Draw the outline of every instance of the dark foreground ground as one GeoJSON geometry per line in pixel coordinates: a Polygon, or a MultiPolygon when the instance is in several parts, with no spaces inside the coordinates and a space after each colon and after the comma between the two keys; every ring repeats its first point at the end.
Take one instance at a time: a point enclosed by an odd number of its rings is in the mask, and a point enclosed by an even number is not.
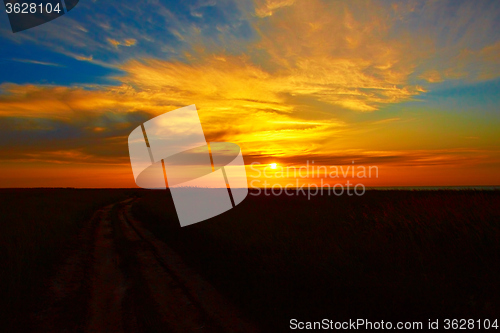
{"type": "MultiPolygon", "coordinates": [[[[303,196],[250,196],[233,210],[207,221],[183,228],[179,226],[169,191],[117,190],[34,189],[30,190],[0,190],[0,254],[2,295],[0,299],[3,327],[10,327],[10,331],[35,330],[32,313],[39,313],[49,302],[52,277],[66,258],[83,246],[79,234],[97,208],[131,197],[137,198],[131,205],[131,214],[156,236],[177,252],[184,262],[212,285],[265,332],[287,331],[292,317],[301,321],[317,321],[326,318],[336,321],[362,318],[372,321],[407,320],[427,323],[429,319],[500,319],[500,191],[369,191],[363,196],[314,196],[309,200],[303,196]]],[[[85,306],[81,306],[80,317],[86,318],[85,306]]]]}

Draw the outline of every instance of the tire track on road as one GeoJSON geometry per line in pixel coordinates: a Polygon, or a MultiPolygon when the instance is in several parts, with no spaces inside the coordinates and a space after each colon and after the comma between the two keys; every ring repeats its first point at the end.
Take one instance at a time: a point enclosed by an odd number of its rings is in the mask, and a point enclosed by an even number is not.
{"type": "Polygon", "coordinates": [[[194,332],[207,333],[258,332],[257,327],[251,323],[231,304],[216,291],[210,284],[189,268],[175,252],[145,229],[140,221],[135,220],[131,213],[131,207],[138,199],[131,198],[99,209],[82,230],[82,248],[69,258],[53,279],[50,299],[45,310],[36,316],[37,332],[194,332]]]}
{"type": "Polygon", "coordinates": [[[91,296],[89,304],[89,322],[87,331],[92,332],[114,332],[119,333],[124,332],[123,321],[122,301],[128,288],[126,279],[121,269],[121,263],[122,259],[117,251],[116,244],[116,234],[113,229],[113,225],[110,214],[114,212],[115,204],[105,208],[103,218],[102,217],[96,231],[96,239],[94,251],[94,265],[93,274],[91,280],[91,296]]]}
{"type": "Polygon", "coordinates": [[[141,222],[135,219],[131,213],[131,208],[134,201],[130,201],[119,210],[119,219],[122,229],[130,241],[142,244],[142,251],[137,251],[136,253],[141,263],[141,272],[143,272],[152,295],[159,307],[162,319],[171,325],[173,320],[175,331],[184,332],[190,331],[205,332],[259,332],[255,325],[246,319],[240,311],[219,293],[206,281],[198,274],[185,265],[181,258],[164,243],[159,240],[143,226],[141,222]]]}

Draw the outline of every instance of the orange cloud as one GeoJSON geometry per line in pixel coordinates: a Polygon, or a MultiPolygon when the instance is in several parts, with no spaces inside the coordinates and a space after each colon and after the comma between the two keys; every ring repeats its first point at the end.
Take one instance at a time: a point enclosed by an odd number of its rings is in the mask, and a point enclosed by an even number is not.
{"type": "Polygon", "coordinates": [[[114,39],[108,38],[107,37],[107,41],[112,45],[115,47],[122,46],[128,46],[126,47],[132,46],[136,44],[136,39],[125,39],[121,42],[114,39]]]}
{"type": "Polygon", "coordinates": [[[420,78],[422,78],[426,80],[431,83],[434,83],[441,82],[444,80],[441,74],[436,70],[429,70],[431,71],[427,71],[421,75],[420,74],[420,78]]]}
{"type": "Polygon", "coordinates": [[[76,55],[74,56],[77,60],[84,61],[91,61],[93,60],[93,56],[92,55],[88,56],[82,56],[76,55]]]}
{"type": "MultiPolygon", "coordinates": [[[[392,36],[389,32],[392,21],[386,8],[373,3],[370,11],[363,11],[363,4],[353,1],[350,6],[337,2],[289,0],[257,0],[253,23],[259,37],[244,47],[252,51],[242,56],[222,51],[213,52],[201,42],[200,29],[190,27],[195,33],[192,52],[182,61],[145,58],[130,60],[117,65],[125,74],[115,78],[119,85],[74,87],[4,84],[0,86],[0,120],[7,121],[6,128],[18,131],[17,143],[2,152],[7,160],[38,163],[124,165],[128,163],[126,136],[130,130],[151,117],[193,103],[197,105],[207,141],[231,141],[240,144],[248,162],[256,160],[294,164],[309,159],[331,166],[340,160],[348,164],[350,159],[400,168],[399,173],[406,167],[467,166],[474,161],[498,160],[498,153],[485,150],[408,150],[422,145],[418,127],[430,128],[432,122],[401,126],[410,120],[403,115],[394,116],[381,113],[384,118],[361,118],[360,112],[375,112],[386,105],[412,100],[427,89],[411,83],[410,78],[426,50],[421,51],[410,41],[392,36]],[[339,117],[341,113],[355,114],[361,121],[339,117]]],[[[420,77],[431,83],[468,75],[468,66],[477,59],[486,65],[474,75],[483,79],[500,75],[497,58],[500,42],[475,51],[464,49],[451,68],[438,67],[423,72],[420,77]]],[[[110,49],[137,44],[135,39],[108,39],[106,47],[110,49]]],[[[390,9],[402,19],[417,9],[413,3],[407,6],[396,5],[390,9]]],[[[189,35],[172,29],[180,41],[187,42],[189,35]]],[[[92,57],[73,56],[80,60],[93,60],[92,57]]],[[[440,148],[435,141],[428,146],[440,148]]]]}
{"type": "Polygon", "coordinates": [[[365,17],[356,16],[346,5],[338,2],[329,3],[314,1],[298,1],[283,11],[256,25],[262,38],[258,45],[258,49],[265,49],[271,56],[270,62],[275,64],[274,76],[279,82],[278,86],[285,92],[310,96],[327,103],[358,111],[375,111],[384,103],[396,103],[410,99],[421,92],[424,88],[407,83],[408,79],[414,68],[412,61],[417,55],[409,56],[406,51],[407,44],[389,38],[386,20],[380,13],[382,9],[373,8],[365,17]]]}
{"type": "Polygon", "coordinates": [[[270,16],[277,10],[284,7],[290,6],[294,4],[295,0],[257,0],[256,2],[255,11],[257,16],[262,17],[270,16]]]}

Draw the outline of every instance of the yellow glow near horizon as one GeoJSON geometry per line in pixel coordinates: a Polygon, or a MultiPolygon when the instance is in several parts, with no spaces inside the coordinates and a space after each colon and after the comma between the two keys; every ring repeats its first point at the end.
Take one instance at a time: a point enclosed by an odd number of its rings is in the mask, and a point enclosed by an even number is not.
{"type": "MultiPolygon", "coordinates": [[[[495,86],[500,78],[500,36],[494,28],[497,12],[490,10],[484,18],[482,10],[465,4],[453,14],[437,20],[427,18],[426,14],[447,12],[447,4],[430,2],[425,6],[377,3],[368,12],[355,1],[331,2],[319,0],[251,0],[249,5],[240,5],[234,13],[257,38],[249,38],[225,28],[203,35],[193,22],[176,22],[168,31],[180,24],[174,35],[185,45],[178,50],[168,41],[150,50],[141,40],[154,37],[162,31],[144,31],[141,36],[129,30],[99,42],[86,37],[72,45],[67,38],[57,51],[66,56],[118,69],[121,74],[109,74],[112,81],[103,85],[99,72],[92,72],[96,79],[84,84],[54,80],[53,84],[40,83],[39,74],[24,76],[21,84],[2,75],[0,82],[0,157],[0,187],[135,187],[127,146],[130,131],[147,120],[187,105],[196,104],[206,142],[232,142],[239,145],[248,169],[249,183],[254,180],[287,184],[306,178],[320,186],[345,182],[353,177],[352,170],[359,165],[379,167],[380,177],[362,181],[367,186],[500,185],[500,153],[499,118],[496,112],[495,86]],[[308,162],[327,167],[327,171],[291,177],[282,175],[288,168],[299,171],[308,162]],[[347,176],[330,177],[330,166],[343,166],[347,176]],[[103,53],[94,60],[91,54],[102,46],[103,53]],[[445,35],[434,32],[450,26],[445,35]],[[468,38],[479,34],[480,40],[468,38]],[[282,165],[272,162],[276,158],[282,165]]],[[[46,64],[58,65],[55,58],[46,64]]]]}

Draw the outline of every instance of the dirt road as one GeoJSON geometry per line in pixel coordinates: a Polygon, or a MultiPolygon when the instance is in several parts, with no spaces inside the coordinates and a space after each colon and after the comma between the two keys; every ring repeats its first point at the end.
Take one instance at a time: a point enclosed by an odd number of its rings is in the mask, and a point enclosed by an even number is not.
{"type": "Polygon", "coordinates": [[[132,216],[130,209],[137,199],[129,199],[108,206],[97,211],[81,233],[81,249],[70,256],[51,283],[49,300],[45,309],[34,318],[36,331],[51,332],[258,332],[257,327],[244,318],[242,314],[216,291],[211,285],[183,263],[180,257],[165,244],[157,239],[136,220],[132,216]]]}

